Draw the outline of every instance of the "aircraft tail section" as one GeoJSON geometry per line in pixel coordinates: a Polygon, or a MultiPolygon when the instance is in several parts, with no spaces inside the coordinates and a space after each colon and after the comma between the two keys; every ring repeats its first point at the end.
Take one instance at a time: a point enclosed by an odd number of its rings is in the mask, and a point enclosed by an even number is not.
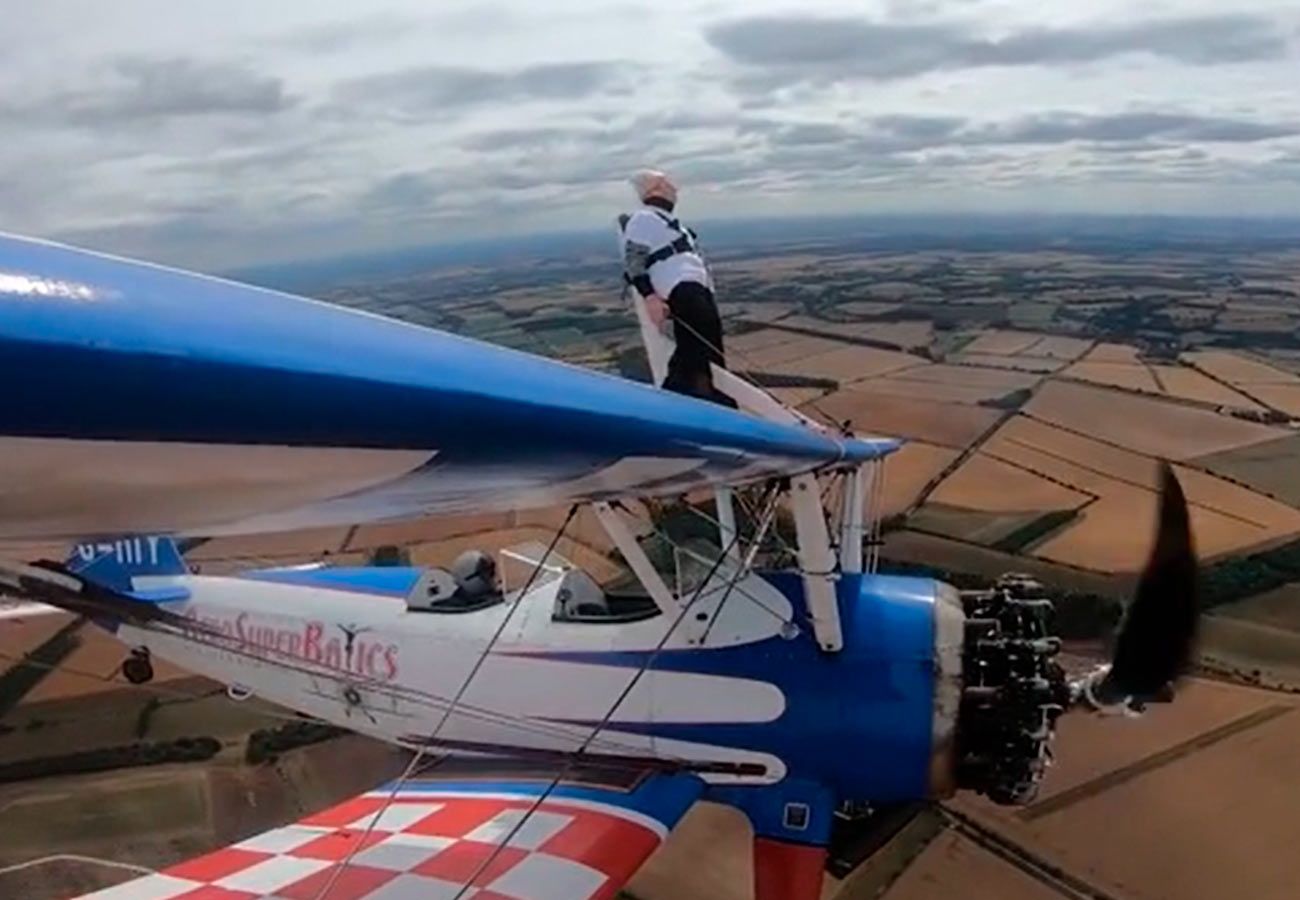
{"type": "Polygon", "coordinates": [[[126,537],[76,545],[66,563],[67,572],[83,580],[136,599],[159,602],[188,597],[188,591],[173,585],[159,585],[151,583],[152,579],[166,579],[173,576],[189,575],[190,571],[173,539],[165,536],[148,535],[126,537]]]}

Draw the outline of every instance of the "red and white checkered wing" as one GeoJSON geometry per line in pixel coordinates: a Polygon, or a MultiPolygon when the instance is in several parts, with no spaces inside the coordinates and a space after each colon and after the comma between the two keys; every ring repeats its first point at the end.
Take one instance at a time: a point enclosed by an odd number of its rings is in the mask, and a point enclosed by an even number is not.
{"type": "Polygon", "coordinates": [[[156,873],[85,896],[83,900],[430,900],[457,898],[480,900],[576,900],[613,898],[701,793],[702,785],[694,776],[658,774],[629,789],[562,785],[546,793],[547,784],[521,781],[407,783],[389,803],[391,789],[376,790],[309,817],[156,873]]]}

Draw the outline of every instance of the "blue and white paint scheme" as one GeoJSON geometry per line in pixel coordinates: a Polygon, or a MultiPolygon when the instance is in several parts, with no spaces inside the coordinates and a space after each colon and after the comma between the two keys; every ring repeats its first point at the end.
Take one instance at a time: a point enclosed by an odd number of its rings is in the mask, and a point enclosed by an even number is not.
{"type": "Polygon", "coordinates": [[[262,531],[488,509],[514,509],[629,495],[668,495],[702,487],[860,464],[895,450],[896,441],[853,439],[774,422],[565,364],[357,311],[211,278],[28,239],[0,235],[0,378],[15,386],[0,409],[0,540],[66,539],[152,532],[210,534],[262,531]]]}
{"type": "MultiPolygon", "coordinates": [[[[816,857],[810,868],[819,875],[833,810],[841,802],[902,803],[954,790],[953,737],[961,688],[962,610],[955,591],[932,580],[868,575],[845,575],[837,591],[846,642],[838,654],[823,653],[809,629],[799,576],[741,570],[724,557],[703,582],[673,594],[671,609],[661,610],[647,600],[635,620],[565,617],[566,604],[596,589],[589,576],[552,553],[526,593],[507,591],[477,609],[437,606],[446,571],[397,567],[253,570],[224,578],[190,573],[167,539],[140,539],[77,547],[72,558],[88,587],[109,588],[124,614],[114,633],[133,653],[163,659],[232,686],[233,697],[258,697],[393,744],[443,753],[562,763],[580,751],[592,764],[693,774],[704,782],[703,797],[739,807],[751,817],[757,835],[784,853],[805,845],[816,857]],[[144,620],[130,624],[132,610],[143,610],[144,620]],[[787,807],[807,812],[791,820],[787,807]]],[[[509,549],[514,558],[540,562],[535,545],[509,549]]]]}

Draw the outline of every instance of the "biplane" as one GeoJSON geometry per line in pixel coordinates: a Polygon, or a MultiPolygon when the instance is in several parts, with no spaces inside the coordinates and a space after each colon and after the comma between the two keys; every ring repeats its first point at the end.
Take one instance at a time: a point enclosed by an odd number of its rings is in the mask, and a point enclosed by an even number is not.
{"type": "MultiPolygon", "coordinates": [[[[143,683],[159,658],[227,684],[234,699],[254,696],[407,749],[411,763],[401,779],[300,821],[93,895],[100,900],[184,898],[606,898],[614,896],[696,800],[737,807],[753,825],[754,890],[759,900],[816,898],[838,833],[880,811],[969,789],[1005,803],[1031,802],[1048,764],[1056,720],[1073,707],[1132,714],[1165,692],[1186,665],[1195,625],[1195,558],[1183,493],[1166,467],[1156,544],[1107,666],[1070,678],[1057,662],[1048,601],[1034,582],[1012,576],[988,591],[960,592],[938,580],[878,574],[879,524],[870,507],[895,440],[858,436],[812,422],[733,373],[717,368],[714,380],[738,410],[443,333],[279,293],[35,241],[0,237],[0,369],[17,388],[0,412],[0,538],[75,540],[66,561],[5,560],[0,575],[10,596],[87,616],[115,632],[129,652],[123,675],[143,683]],[[465,554],[450,566],[275,567],[222,576],[193,573],[174,538],[555,505],[572,509],[553,541],[465,554]],[[654,554],[628,514],[631,499],[674,497],[713,490],[717,540],[654,554]],[[576,509],[591,508],[627,572],[620,583],[601,583],[556,551],[576,509]],[[782,509],[788,513],[788,548],[770,553],[782,509]],[[737,490],[753,507],[737,522],[737,490]]],[[[652,370],[660,376],[672,344],[636,306],[652,370]]]]}

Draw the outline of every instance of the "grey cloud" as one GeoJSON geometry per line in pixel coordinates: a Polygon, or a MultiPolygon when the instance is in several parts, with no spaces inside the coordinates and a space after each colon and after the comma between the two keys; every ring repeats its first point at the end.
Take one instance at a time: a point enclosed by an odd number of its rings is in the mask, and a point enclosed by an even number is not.
{"type": "Polygon", "coordinates": [[[986,37],[954,24],[887,24],[858,19],[789,16],[744,18],[718,24],[705,29],[705,39],[732,61],[770,74],[754,87],[769,87],[811,79],[837,81],[853,78],[886,79],[909,77],[933,71],[992,66],[1011,66],[1091,62],[1129,53],[1145,53],[1189,64],[1225,63],[1278,58],[1287,53],[1287,36],[1271,20],[1245,15],[1227,15],[1122,25],[1023,30],[1000,37],[986,37]]]}
{"type": "Polygon", "coordinates": [[[1227,118],[1207,117],[1173,113],[1129,113],[1091,116],[1057,112],[1020,118],[1008,122],[971,129],[962,136],[964,140],[975,143],[1036,144],[1064,143],[1070,141],[1127,142],[1161,139],[1174,141],[1253,142],[1298,134],[1300,128],[1293,124],[1274,124],[1227,118]]]}
{"type": "Polygon", "coordinates": [[[264,115],[277,113],[292,107],[297,100],[287,93],[281,80],[234,63],[211,63],[185,58],[156,59],[126,58],[112,62],[96,88],[79,91],[67,91],[1,107],[8,113],[64,124],[93,126],[110,125],[117,127],[171,118],[213,115],[264,115]]]}
{"type": "Polygon", "coordinates": [[[429,66],[363,77],[343,82],[336,89],[336,99],[345,105],[358,104],[387,107],[408,112],[422,112],[522,100],[569,100],[585,98],[613,88],[617,83],[619,68],[616,64],[603,62],[578,62],[535,65],[513,70],[497,71],[465,67],[429,66]]]}
{"type": "Polygon", "coordinates": [[[469,149],[490,151],[524,149],[553,146],[559,144],[568,144],[594,142],[600,140],[604,130],[589,126],[560,127],[556,126],[542,126],[538,127],[497,129],[469,136],[458,143],[469,149]]]}
{"type": "Polygon", "coordinates": [[[337,53],[368,44],[384,44],[400,39],[429,24],[428,20],[390,13],[379,13],[373,15],[344,21],[330,22],[300,28],[272,39],[270,43],[275,46],[317,54],[337,53]]]}
{"type": "Polygon", "coordinates": [[[435,204],[442,192],[443,186],[435,176],[430,173],[404,172],[382,178],[368,187],[360,199],[360,208],[367,210],[401,210],[425,208],[435,204]]]}
{"type": "Polygon", "coordinates": [[[848,157],[864,154],[896,154],[938,148],[996,145],[1044,145],[1082,142],[1111,147],[1111,151],[1167,149],[1168,145],[1202,142],[1254,142],[1300,134],[1300,125],[1292,123],[1269,123],[1219,117],[1205,117],[1173,112],[1135,112],[1106,115],[1090,115],[1057,111],[983,124],[951,116],[880,116],[851,127],[836,123],[792,123],[750,118],[741,125],[741,133],[758,134],[772,148],[827,146],[848,157]]]}

